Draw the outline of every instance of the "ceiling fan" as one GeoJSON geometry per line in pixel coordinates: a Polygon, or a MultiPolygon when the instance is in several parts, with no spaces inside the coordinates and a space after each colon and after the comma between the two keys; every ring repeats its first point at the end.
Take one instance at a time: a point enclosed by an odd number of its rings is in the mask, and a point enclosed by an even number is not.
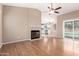
{"type": "Polygon", "coordinates": [[[63,7],[59,7],[55,8],[54,7],[52,2],[50,7],[48,7],[50,13],[53,13],[51,12],[56,13],[57,13],[58,15],[59,11],[57,11],[63,7]]]}

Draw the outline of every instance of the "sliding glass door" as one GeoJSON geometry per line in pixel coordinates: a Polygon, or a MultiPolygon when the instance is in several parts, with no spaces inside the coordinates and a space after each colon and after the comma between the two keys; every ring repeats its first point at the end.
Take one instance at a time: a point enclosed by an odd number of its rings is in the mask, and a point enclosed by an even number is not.
{"type": "MultiPolygon", "coordinates": [[[[65,46],[66,48],[64,49],[68,48],[66,49],[70,49],[70,51],[73,50],[73,52],[74,56],[76,52],[76,54],[79,53],[79,20],[66,20],[68,21],[64,21],[63,26],[64,24],[63,29],[64,30],[63,33],[64,38],[66,38],[68,39],[66,43],[67,46],[65,46]],[[72,40],[69,40],[70,39],[72,40]]],[[[65,40],[66,40],[67,39],[65,39],[65,40]]]]}
{"type": "MultiPolygon", "coordinates": [[[[69,51],[73,51],[73,33],[74,35],[73,30],[74,32],[73,28],[74,28],[73,24],[74,24],[72,20],[71,20],[64,21],[64,25],[63,23],[64,27],[63,26],[64,33],[63,31],[64,39],[64,49],[68,50],[69,51]]],[[[71,54],[72,54],[72,53],[71,52],[71,54]]]]}

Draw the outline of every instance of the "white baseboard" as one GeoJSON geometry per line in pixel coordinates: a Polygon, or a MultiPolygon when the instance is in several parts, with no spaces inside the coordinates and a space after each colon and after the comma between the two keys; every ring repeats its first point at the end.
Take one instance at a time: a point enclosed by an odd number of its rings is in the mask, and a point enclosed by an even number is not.
{"type": "Polygon", "coordinates": [[[37,38],[39,39],[32,39],[34,40],[28,39],[26,39],[14,41],[2,43],[3,45],[13,43],[15,43],[23,41],[31,41],[40,40],[42,38],[37,38]]]}
{"type": "Polygon", "coordinates": [[[1,48],[3,44],[1,42],[0,47],[1,48]]]}
{"type": "Polygon", "coordinates": [[[13,43],[15,43],[23,41],[30,41],[32,39],[22,39],[24,40],[20,40],[8,42],[2,43],[3,45],[13,43]]]}

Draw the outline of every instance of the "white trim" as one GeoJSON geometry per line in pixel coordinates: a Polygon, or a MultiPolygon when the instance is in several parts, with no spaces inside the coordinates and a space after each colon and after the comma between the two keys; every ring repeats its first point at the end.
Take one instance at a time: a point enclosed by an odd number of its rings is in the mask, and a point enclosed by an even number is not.
{"type": "Polygon", "coordinates": [[[26,39],[20,40],[9,42],[2,43],[3,45],[8,44],[15,43],[23,41],[33,41],[42,39],[43,38],[39,38],[35,39],[31,40],[33,39],[26,39]]]}
{"type": "Polygon", "coordinates": [[[42,39],[42,37],[36,39],[30,40],[32,39],[26,39],[20,40],[9,42],[2,43],[3,45],[6,44],[15,43],[23,41],[33,41],[42,39]]]}
{"type": "Polygon", "coordinates": [[[64,37],[64,31],[65,33],[64,26],[64,20],[63,23],[63,39],[64,37]]]}
{"type": "Polygon", "coordinates": [[[15,43],[23,41],[30,41],[32,39],[22,39],[24,40],[20,40],[9,42],[2,43],[3,45],[6,44],[15,43]]]}

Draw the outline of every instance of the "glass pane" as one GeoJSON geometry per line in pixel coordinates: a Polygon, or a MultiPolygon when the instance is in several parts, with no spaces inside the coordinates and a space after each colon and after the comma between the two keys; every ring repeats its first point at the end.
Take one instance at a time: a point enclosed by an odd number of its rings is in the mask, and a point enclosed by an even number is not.
{"type": "Polygon", "coordinates": [[[65,34],[64,32],[65,38],[73,38],[73,21],[67,21],[69,22],[65,22],[64,26],[65,28],[64,27],[65,30],[65,34]]]}
{"type": "Polygon", "coordinates": [[[79,39],[79,20],[75,20],[74,23],[74,39],[79,39]]]}

